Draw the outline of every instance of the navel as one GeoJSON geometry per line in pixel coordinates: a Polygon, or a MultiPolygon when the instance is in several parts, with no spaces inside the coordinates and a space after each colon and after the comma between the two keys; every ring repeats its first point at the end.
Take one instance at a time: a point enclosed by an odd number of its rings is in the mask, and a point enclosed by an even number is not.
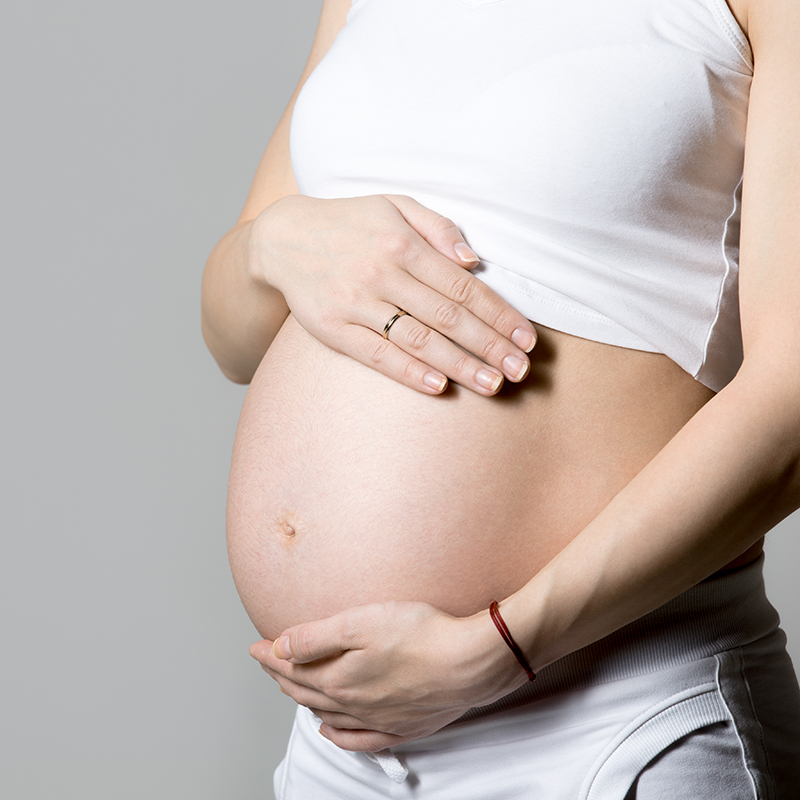
{"type": "Polygon", "coordinates": [[[294,539],[298,533],[299,521],[294,514],[289,513],[285,513],[278,516],[276,522],[277,531],[284,541],[290,541],[294,539]]]}

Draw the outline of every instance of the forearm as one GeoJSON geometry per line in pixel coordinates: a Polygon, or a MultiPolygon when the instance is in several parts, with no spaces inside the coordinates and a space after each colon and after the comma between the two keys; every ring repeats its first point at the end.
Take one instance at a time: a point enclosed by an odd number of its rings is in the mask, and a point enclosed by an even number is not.
{"type": "Polygon", "coordinates": [[[769,529],[800,506],[800,417],[799,388],[794,380],[771,380],[743,369],[741,375],[697,413],[647,467],[543,570],[519,591],[502,602],[503,615],[535,670],[604,636],[656,608],[729,563],[758,541],[769,529]]]}
{"type": "Polygon", "coordinates": [[[202,332],[208,347],[225,375],[235,382],[248,384],[270,344],[286,318],[288,309],[282,294],[276,289],[253,278],[251,267],[253,230],[257,220],[251,220],[239,224],[227,233],[214,248],[206,264],[202,284],[202,332]]]}

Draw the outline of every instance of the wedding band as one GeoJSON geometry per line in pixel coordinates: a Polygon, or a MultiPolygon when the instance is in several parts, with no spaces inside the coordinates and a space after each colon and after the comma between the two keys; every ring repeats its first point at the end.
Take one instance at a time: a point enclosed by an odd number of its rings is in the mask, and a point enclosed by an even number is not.
{"type": "Polygon", "coordinates": [[[389,332],[391,328],[398,319],[405,315],[409,315],[408,312],[401,309],[393,316],[389,320],[384,327],[382,335],[384,339],[388,339],[389,332]]]}

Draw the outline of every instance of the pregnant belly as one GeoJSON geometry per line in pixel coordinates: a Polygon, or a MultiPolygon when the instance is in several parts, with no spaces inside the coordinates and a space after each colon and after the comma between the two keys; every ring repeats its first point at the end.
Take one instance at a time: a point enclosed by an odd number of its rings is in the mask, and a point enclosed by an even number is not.
{"type": "Polygon", "coordinates": [[[262,636],[272,638],[288,626],[368,602],[396,599],[423,600],[456,615],[470,614],[515,591],[574,537],[711,395],[663,356],[615,348],[544,330],[534,353],[531,375],[521,387],[506,386],[497,398],[484,398],[455,386],[439,398],[416,393],[319,344],[290,317],[273,343],[254,378],[244,404],[234,446],[228,501],[228,545],[233,577],[246,609],[262,636]]]}

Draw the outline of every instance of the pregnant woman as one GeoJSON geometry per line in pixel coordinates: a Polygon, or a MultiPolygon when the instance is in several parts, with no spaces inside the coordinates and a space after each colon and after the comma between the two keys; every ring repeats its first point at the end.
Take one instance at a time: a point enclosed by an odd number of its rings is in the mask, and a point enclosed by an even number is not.
{"type": "Polygon", "coordinates": [[[796,679],[761,579],[763,535],[800,505],[800,4],[783,0],[620,0],[542,4],[521,0],[325,0],[308,67],[265,152],[239,222],[214,248],[203,279],[203,326],[208,345],[227,377],[250,384],[234,446],[228,509],[229,554],[237,589],[262,638],[250,651],[299,705],[289,751],[275,778],[277,798],[573,798],[792,798],[800,781],[800,703],[796,679]]]}

